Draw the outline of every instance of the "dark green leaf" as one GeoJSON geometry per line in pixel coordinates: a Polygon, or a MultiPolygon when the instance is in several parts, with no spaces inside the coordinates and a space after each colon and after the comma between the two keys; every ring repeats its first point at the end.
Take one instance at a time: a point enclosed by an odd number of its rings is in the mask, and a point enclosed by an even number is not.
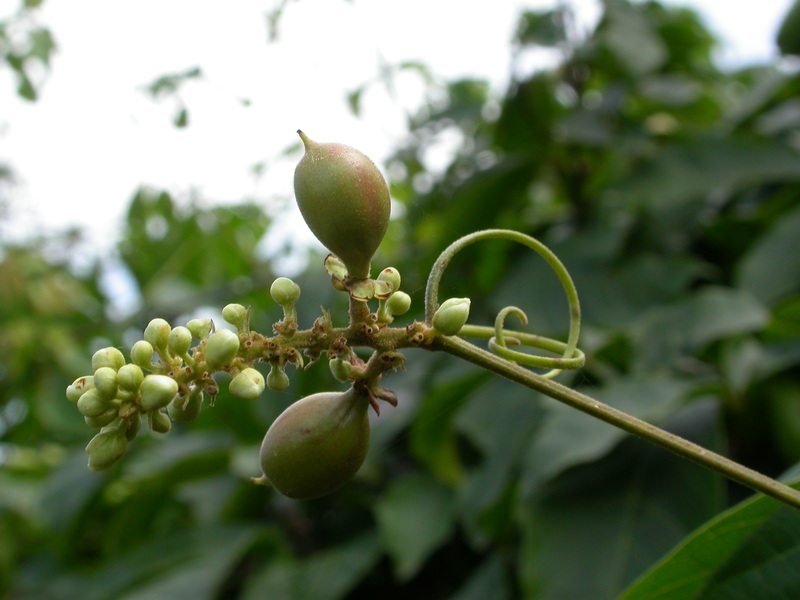
{"type": "Polygon", "coordinates": [[[382,542],[393,561],[398,579],[406,580],[414,576],[431,553],[439,547],[450,535],[454,525],[453,494],[430,477],[421,475],[412,475],[396,481],[384,494],[375,507],[375,513],[382,542]]]}
{"type": "MultiPolygon", "coordinates": [[[[682,539],[686,534],[720,510],[723,490],[719,476],[639,440],[628,439],[603,460],[571,469],[546,485],[541,492],[524,504],[522,513],[525,535],[519,571],[524,597],[533,600],[616,600],[620,591],[682,539]]],[[[718,420],[715,402],[694,404],[674,419],[667,429],[712,449],[719,447],[718,420]]]]}
{"type": "Polygon", "coordinates": [[[460,481],[463,476],[463,468],[457,452],[453,423],[456,414],[463,407],[466,400],[486,377],[484,373],[473,371],[470,367],[471,374],[447,381],[429,389],[414,418],[410,435],[410,443],[412,451],[417,459],[428,467],[440,480],[451,484],[460,481]]]}
{"type": "Polygon", "coordinates": [[[663,207],[701,197],[718,190],[733,190],[743,186],[779,180],[800,181],[800,156],[796,151],[777,141],[752,138],[708,138],[695,139],[685,143],[670,145],[638,169],[636,175],[619,188],[635,197],[650,198],[655,207],[663,207]]]}
{"type": "Polygon", "coordinates": [[[800,208],[779,219],[768,232],[757,241],[738,266],[738,284],[760,301],[769,306],[774,304],[791,293],[800,293],[800,233],[800,208]]]}
{"type": "Polygon", "coordinates": [[[486,559],[479,568],[455,594],[447,600],[504,600],[511,598],[511,594],[502,558],[498,553],[494,553],[486,559]]]}
{"type": "MultiPolygon", "coordinates": [[[[549,415],[528,449],[523,479],[524,489],[531,491],[555,476],[572,467],[597,460],[608,454],[627,434],[621,430],[553,400],[548,400],[549,415]]],[[[600,388],[588,390],[594,398],[639,418],[656,423],[662,421],[678,409],[689,387],[685,382],[650,372],[647,377],[627,378],[600,388]]]]}
{"type": "MultiPolygon", "coordinates": [[[[743,502],[703,525],[627,590],[620,600],[712,600],[766,600],[797,597],[800,592],[800,514],[797,510],[786,507],[774,499],[759,495],[743,502]]],[[[796,483],[792,486],[800,489],[800,484],[796,483]]]]}

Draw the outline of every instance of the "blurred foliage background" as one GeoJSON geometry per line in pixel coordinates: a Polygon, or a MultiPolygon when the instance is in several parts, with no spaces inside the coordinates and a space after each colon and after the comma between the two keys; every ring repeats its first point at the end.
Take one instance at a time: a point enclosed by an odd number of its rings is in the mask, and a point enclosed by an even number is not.
{"type": "MultiPolygon", "coordinates": [[[[687,536],[749,494],[721,478],[560,405],[445,356],[408,351],[408,370],[386,380],[402,401],[375,421],[368,461],[354,481],[332,496],[299,504],[252,484],[261,437],[281,410],[305,394],[340,387],[323,366],[292,374],[292,387],[250,404],[223,394],[190,426],[176,424],[168,435],[141,435],[120,463],[102,475],[88,471],[83,447],[93,434],[64,396],[66,385],[89,370],[92,351],[111,344],[127,351],[153,316],[181,325],[194,316],[213,316],[232,300],[252,307],[252,328],[267,334],[281,314],[266,292],[276,272],[257,247],[272,225],[263,208],[252,204],[211,208],[144,187],[133,196],[115,256],[76,270],[72,259],[80,247],[80,231],[0,246],[0,596],[16,600],[303,599],[372,598],[599,600],[615,598],[687,536]],[[137,312],[121,317],[100,281],[108,268],[129,272],[140,297],[137,312]]],[[[560,56],[557,66],[514,80],[502,98],[491,97],[483,80],[440,81],[421,64],[405,65],[426,75],[429,102],[409,120],[411,134],[386,165],[393,196],[403,207],[374,263],[399,268],[419,318],[427,271],[440,251],[459,236],[486,227],[515,228],[547,242],[570,269],[582,297],[587,368],[559,380],[775,477],[800,459],[800,71],[790,55],[800,52],[800,3],[789,14],[777,41],[786,56],[779,62],[732,72],[718,70],[711,57],[716,42],[692,11],[651,2],[605,1],[602,19],[589,36],[577,36],[569,8],[522,13],[511,51],[520,61],[530,50],[547,46],[560,56]],[[445,141],[458,149],[443,174],[425,171],[424,156],[445,141]]],[[[711,539],[700,551],[719,560],[704,571],[696,561],[678,574],[701,582],[693,596],[671,591],[668,585],[629,598],[771,598],[800,596],[800,518],[787,508],[766,519],[749,537],[722,545],[711,539]]],[[[444,278],[442,295],[473,298],[472,322],[487,324],[500,307],[514,303],[530,313],[532,331],[563,337],[568,315],[557,280],[534,254],[494,241],[461,253],[444,278]]],[[[345,320],[344,306],[314,257],[299,276],[301,325],[309,326],[323,305],[345,320]]],[[[22,50],[12,46],[2,25],[0,44],[6,64],[18,74],[21,96],[36,98],[24,66],[30,55],[46,62],[54,42],[47,30],[35,30],[22,50]]],[[[354,90],[349,103],[357,113],[361,90],[354,90]]]]}

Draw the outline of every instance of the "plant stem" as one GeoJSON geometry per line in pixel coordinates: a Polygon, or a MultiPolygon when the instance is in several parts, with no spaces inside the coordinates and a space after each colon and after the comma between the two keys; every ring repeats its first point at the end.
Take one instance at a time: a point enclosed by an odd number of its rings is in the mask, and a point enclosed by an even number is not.
{"type": "Polygon", "coordinates": [[[429,349],[442,350],[534,390],[646,440],[716,472],[738,483],[776,499],[790,506],[800,509],[800,492],[764,475],[682,438],[600,402],[590,397],[521,367],[476,346],[456,336],[438,336],[429,349]]]}

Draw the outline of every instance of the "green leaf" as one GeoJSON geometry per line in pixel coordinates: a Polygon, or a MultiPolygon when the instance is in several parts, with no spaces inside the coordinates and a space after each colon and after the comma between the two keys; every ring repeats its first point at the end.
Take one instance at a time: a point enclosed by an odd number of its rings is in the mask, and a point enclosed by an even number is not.
{"type": "Polygon", "coordinates": [[[18,73],[19,81],[17,92],[19,96],[29,101],[36,101],[38,97],[37,92],[29,78],[21,69],[18,73]]]}
{"type": "Polygon", "coordinates": [[[31,48],[28,55],[38,58],[44,65],[49,65],[51,55],[56,47],[55,43],[49,30],[42,28],[30,31],[29,36],[29,41],[31,48]]]}
{"type": "Polygon", "coordinates": [[[455,594],[447,600],[504,600],[511,598],[511,594],[502,557],[498,551],[489,556],[479,568],[455,594]]]}
{"type": "Polygon", "coordinates": [[[550,47],[556,46],[567,41],[566,20],[572,18],[564,8],[545,12],[526,11],[521,15],[517,33],[515,37],[518,44],[523,45],[529,44],[550,47]]]}
{"type": "Polygon", "coordinates": [[[800,55],[800,0],[795,0],[780,26],[776,39],[777,44],[783,54],[794,55],[800,55]]]}
{"type": "MultiPolygon", "coordinates": [[[[702,526],[632,585],[619,600],[724,600],[770,600],[778,598],[796,598],[800,593],[800,512],[763,495],[757,495],[739,504],[702,526]]],[[[800,490],[800,481],[791,486],[800,490]]]]}
{"type": "Polygon", "coordinates": [[[769,314],[765,308],[747,292],[726,288],[709,286],[704,288],[685,300],[651,310],[631,326],[630,333],[640,350],[636,357],[641,366],[668,365],[718,339],[759,331],[768,323],[769,314]]]}
{"type": "Polygon", "coordinates": [[[281,557],[270,562],[265,568],[246,583],[242,600],[338,600],[345,597],[374,566],[381,557],[380,546],[377,537],[371,534],[366,534],[317,553],[302,561],[295,560],[288,557],[281,557]]]}
{"type": "Polygon", "coordinates": [[[656,71],[668,59],[667,50],[653,27],[653,25],[641,11],[627,3],[620,2],[607,5],[607,26],[604,32],[604,41],[619,61],[633,75],[642,75],[656,71]]]}
{"type": "MultiPolygon", "coordinates": [[[[723,490],[721,477],[688,461],[676,457],[659,448],[632,438],[621,444],[603,460],[573,468],[551,481],[521,507],[524,534],[520,570],[523,597],[529,600],[616,600],[620,591],[679,542],[686,535],[716,513],[722,505],[723,490]]],[[[715,450],[720,445],[716,402],[694,403],[672,420],[666,429],[715,450]]]]}
{"type": "MultiPolygon", "coordinates": [[[[555,476],[574,466],[594,461],[608,454],[628,433],[565,405],[549,400],[550,413],[540,431],[529,447],[526,458],[526,466],[523,476],[523,488],[529,492],[555,476]]],[[[688,390],[688,385],[684,382],[650,372],[646,377],[621,379],[602,388],[593,388],[590,393],[597,399],[627,413],[650,422],[660,422],[676,411],[688,390]]]]}
{"type": "Polygon", "coordinates": [[[408,580],[416,574],[430,554],[440,546],[450,535],[454,526],[453,493],[427,475],[415,474],[395,481],[375,506],[375,514],[382,542],[393,561],[397,577],[403,580],[408,580]]]}
{"type": "Polygon", "coordinates": [[[715,191],[724,190],[729,192],[745,186],[776,181],[800,181],[800,154],[780,141],[754,138],[726,138],[698,137],[686,142],[677,143],[666,146],[645,163],[637,167],[636,174],[619,186],[620,190],[639,198],[655,208],[663,208],[706,196],[715,191]]]}
{"type": "Polygon", "coordinates": [[[504,511],[497,512],[498,522],[491,520],[492,508],[504,499],[509,484],[514,481],[523,460],[532,435],[541,424],[545,412],[539,394],[504,379],[494,378],[472,397],[457,417],[457,427],[475,446],[482,455],[481,463],[469,471],[465,483],[458,489],[458,504],[464,525],[476,544],[485,543],[485,536],[493,537],[501,533],[495,529],[505,526],[504,511]]]}
{"type": "Polygon", "coordinates": [[[174,117],[173,122],[174,126],[178,128],[184,128],[188,125],[189,119],[188,115],[188,111],[185,107],[181,107],[174,117]]]}
{"type": "Polygon", "coordinates": [[[487,378],[487,374],[468,367],[459,367],[463,376],[443,382],[427,392],[414,418],[410,434],[411,449],[415,457],[429,468],[442,482],[455,484],[464,476],[464,470],[457,452],[453,421],[455,416],[471,393],[487,378]]]}
{"type": "Polygon", "coordinates": [[[369,534],[360,537],[351,542],[338,545],[330,550],[314,555],[306,561],[299,573],[298,591],[291,600],[337,600],[346,596],[349,592],[377,562],[381,555],[379,542],[374,535],[369,534]]]}
{"type": "Polygon", "coordinates": [[[800,208],[782,216],[753,246],[739,264],[737,278],[739,285],[749,292],[756,298],[770,307],[793,292],[800,292],[800,260],[797,259],[800,246],[800,208]],[[786,259],[795,256],[794,260],[786,259]]]}

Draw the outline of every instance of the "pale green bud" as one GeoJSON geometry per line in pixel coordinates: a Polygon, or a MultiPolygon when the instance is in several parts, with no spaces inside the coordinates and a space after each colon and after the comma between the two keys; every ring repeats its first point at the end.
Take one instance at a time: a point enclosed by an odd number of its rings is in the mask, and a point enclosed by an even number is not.
{"type": "Polygon", "coordinates": [[[144,374],[141,368],[135,364],[127,364],[121,368],[117,373],[117,385],[123,390],[130,392],[136,392],[144,379],[144,374]]]}
{"type": "Polygon", "coordinates": [[[347,381],[352,373],[352,366],[350,362],[341,359],[337,357],[330,360],[329,365],[330,370],[334,377],[339,381],[347,381]]]}
{"type": "Polygon", "coordinates": [[[187,327],[177,326],[170,331],[168,338],[168,349],[176,356],[182,356],[186,354],[190,348],[192,339],[192,335],[190,331],[187,327]]]}
{"type": "Polygon", "coordinates": [[[468,320],[470,307],[471,302],[469,298],[450,298],[440,305],[433,317],[432,324],[435,329],[444,335],[457,335],[468,320]]]}
{"type": "Polygon", "coordinates": [[[270,290],[271,297],[278,305],[285,306],[293,306],[298,300],[301,293],[300,287],[290,279],[285,277],[278,277],[272,284],[270,290]]]}
{"type": "Polygon", "coordinates": [[[66,390],[66,398],[75,404],[81,396],[88,390],[94,388],[93,380],[93,376],[84,376],[76,379],[66,390]]]}
{"type": "Polygon", "coordinates": [[[118,388],[117,377],[117,371],[109,367],[100,367],[95,371],[94,378],[94,386],[102,398],[109,401],[116,397],[118,388]]]}
{"type": "Polygon", "coordinates": [[[213,322],[209,319],[191,319],[186,325],[186,327],[190,332],[193,337],[199,340],[204,340],[209,336],[213,328],[213,322]]]}
{"type": "Polygon", "coordinates": [[[230,330],[226,329],[220,329],[210,336],[206,343],[205,358],[208,368],[213,371],[219,369],[230,362],[234,358],[238,352],[240,343],[238,335],[230,330]]]}
{"type": "Polygon", "coordinates": [[[193,421],[199,415],[203,398],[203,392],[199,390],[195,390],[188,398],[177,396],[172,400],[168,406],[168,412],[172,421],[183,423],[193,421]]]}
{"type": "Polygon", "coordinates": [[[411,298],[406,292],[398,291],[391,295],[387,301],[387,308],[392,315],[401,315],[406,313],[410,309],[411,303],[411,298]]]}
{"type": "Polygon", "coordinates": [[[78,411],[85,417],[96,417],[107,411],[110,407],[110,401],[102,396],[94,387],[81,395],[77,402],[78,411]]]}
{"type": "Polygon", "coordinates": [[[248,315],[247,314],[247,309],[241,304],[232,303],[225,306],[222,311],[222,315],[225,321],[235,326],[238,330],[242,330],[248,315]]]}
{"type": "Polygon", "coordinates": [[[155,410],[159,409],[168,405],[178,391],[178,385],[176,381],[168,376],[151,374],[145,377],[140,387],[140,400],[142,408],[146,411],[155,410]]]}
{"type": "Polygon", "coordinates": [[[93,372],[102,367],[108,367],[113,369],[116,371],[126,363],[124,356],[118,349],[111,347],[107,347],[96,351],[92,357],[92,367],[93,372]]]}
{"type": "Polygon", "coordinates": [[[125,433],[125,427],[120,426],[106,431],[102,431],[93,437],[86,447],[86,452],[88,456],[88,468],[94,471],[101,471],[109,468],[125,454],[128,442],[125,433]]]}
{"type": "Polygon", "coordinates": [[[157,411],[153,411],[149,413],[149,424],[151,431],[158,433],[168,433],[171,428],[171,420],[167,414],[159,410],[157,411]]]}
{"type": "Polygon", "coordinates": [[[398,270],[393,267],[389,267],[382,270],[377,277],[378,280],[384,281],[390,285],[392,292],[399,290],[401,283],[401,277],[398,270]]]}
{"type": "Polygon", "coordinates": [[[229,392],[233,395],[246,400],[254,400],[261,396],[264,391],[266,385],[264,376],[257,370],[253,368],[246,368],[234,377],[229,386],[229,392]]]}
{"type": "Polygon", "coordinates": [[[130,353],[132,362],[144,369],[149,369],[151,366],[154,353],[153,345],[144,340],[140,340],[133,345],[130,353]]]}
{"type": "Polygon", "coordinates": [[[274,391],[282,391],[288,388],[290,381],[283,368],[273,365],[266,379],[267,386],[274,391]]]}
{"type": "Polygon", "coordinates": [[[155,348],[162,349],[166,347],[171,329],[170,324],[165,320],[160,318],[152,319],[144,330],[144,340],[150,343],[155,348]]]}
{"type": "Polygon", "coordinates": [[[104,427],[110,424],[118,417],[119,411],[117,407],[113,406],[97,416],[91,417],[86,415],[84,418],[86,424],[91,427],[97,429],[104,427]]]}

